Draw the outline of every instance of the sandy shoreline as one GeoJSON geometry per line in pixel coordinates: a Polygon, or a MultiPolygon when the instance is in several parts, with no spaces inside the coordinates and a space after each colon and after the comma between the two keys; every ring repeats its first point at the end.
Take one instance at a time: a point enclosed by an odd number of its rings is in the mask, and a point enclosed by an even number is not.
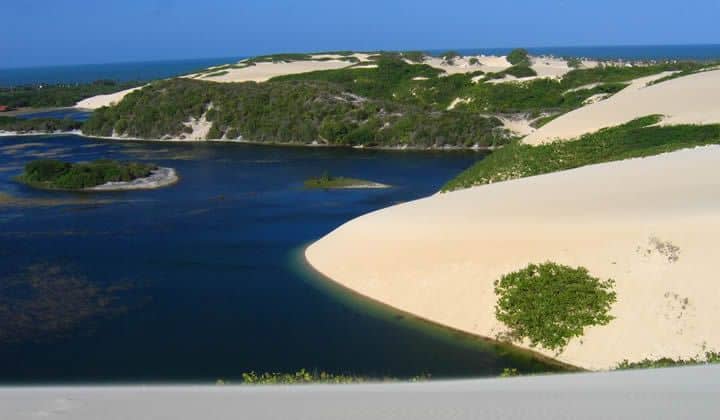
{"type": "Polygon", "coordinates": [[[179,177],[173,168],[164,167],[160,167],[152,171],[152,172],[149,176],[126,182],[110,182],[93,187],[84,189],[84,191],[122,191],[129,190],[152,189],[160,188],[171,185],[179,181],[179,177]]]}
{"type": "Polygon", "coordinates": [[[594,276],[615,279],[618,300],[611,311],[616,318],[608,326],[587,328],[584,338],[573,340],[561,355],[542,349],[534,350],[565,363],[589,369],[611,369],[624,359],[632,361],[659,357],[690,358],[720,347],[720,333],[714,325],[720,317],[720,289],[716,286],[711,262],[720,257],[720,247],[713,246],[720,231],[720,183],[716,169],[720,159],[720,146],[709,146],[645,158],[603,164],[442,194],[380,210],[349,222],[307,248],[305,257],[316,270],[358,293],[438,323],[483,337],[494,337],[505,329],[494,317],[493,280],[533,262],[553,261],[569,265],[587,267],[594,276]],[[679,259],[671,261],[657,249],[655,240],[679,246],[679,259]]]}

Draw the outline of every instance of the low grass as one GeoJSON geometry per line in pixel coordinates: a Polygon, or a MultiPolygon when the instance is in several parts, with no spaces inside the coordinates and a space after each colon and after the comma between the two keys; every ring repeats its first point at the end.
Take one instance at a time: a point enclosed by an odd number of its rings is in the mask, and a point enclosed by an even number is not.
{"type": "Polygon", "coordinates": [[[526,145],[516,141],[496,151],[463,172],[443,186],[442,191],[450,191],[475,186],[575,168],[592,164],[654,155],[686,148],[720,143],[720,124],[698,125],[653,126],[661,120],[660,115],[651,115],[636,119],[625,124],[585,135],[575,140],[555,142],[537,146],[526,145]]]}
{"type": "Polygon", "coordinates": [[[221,70],[223,71],[219,71],[207,74],[203,76],[204,78],[217,77],[225,75],[229,73],[229,71],[225,70],[221,70]]]}
{"type": "Polygon", "coordinates": [[[531,264],[521,270],[504,275],[495,282],[495,294],[499,297],[495,309],[496,318],[507,326],[509,331],[505,336],[513,340],[529,339],[531,347],[539,345],[552,350],[562,350],[572,338],[582,336],[586,327],[596,325],[605,325],[613,319],[609,314],[610,307],[616,301],[616,295],[613,289],[614,283],[611,279],[603,281],[590,275],[584,267],[575,268],[550,262],[540,264],[531,264]]]}
{"type": "Polygon", "coordinates": [[[634,369],[657,368],[710,364],[720,363],[720,353],[716,352],[706,352],[704,357],[697,357],[686,359],[673,359],[669,358],[649,359],[645,359],[638,362],[629,362],[626,360],[620,363],[615,369],[634,369]]]}
{"type": "MultiPolygon", "coordinates": [[[[344,384],[374,382],[394,382],[402,380],[397,378],[376,378],[364,376],[331,373],[320,371],[309,371],[304,368],[294,373],[281,373],[271,372],[259,373],[253,372],[243,373],[241,383],[249,385],[308,384],[344,384]]],[[[431,379],[429,375],[420,375],[408,379],[413,382],[431,379]]],[[[215,383],[219,385],[224,385],[229,383],[223,380],[219,380],[215,383]]]]}

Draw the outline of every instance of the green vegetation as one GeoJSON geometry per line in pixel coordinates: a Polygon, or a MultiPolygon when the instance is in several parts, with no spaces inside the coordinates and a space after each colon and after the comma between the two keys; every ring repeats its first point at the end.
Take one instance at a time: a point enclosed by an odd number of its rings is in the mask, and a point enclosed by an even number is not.
{"type": "Polygon", "coordinates": [[[149,176],[157,167],[150,164],[127,162],[121,162],[109,160],[100,160],[84,163],[71,163],[48,159],[43,159],[31,162],[25,165],[24,172],[16,178],[18,181],[37,188],[53,189],[79,190],[104,184],[108,182],[126,182],[149,176]]]}
{"type": "Polygon", "coordinates": [[[217,77],[225,75],[229,73],[227,70],[222,70],[216,72],[205,74],[203,77],[207,78],[212,77],[217,77]]]}
{"type": "Polygon", "coordinates": [[[404,58],[414,63],[423,63],[426,54],[424,52],[420,51],[407,51],[401,53],[402,58],[404,58]]]}
{"type": "Polygon", "coordinates": [[[653,81],[648,85],[653,85],[681,77],[712,70],[720,69],[720,62],[711,62],[703,65],[697,66],[689,66],[677,72],[664,77],[653,81]]]}
{"type": "Polygon", "coordinates": [[[567,63],[568,67],[575,69],[581,68],[582,64],[582,63],[581,59],[574,57],[569,57],[565,59],[567,63]]]}
{"type": "Polygon", "coordinates": [[[716,352],[706,352],[704,357],[696,357],[688,359],[673,359],[669,358],[647,359],[637,362],[629,362],[626,360],[620,363],[615,369],[635,369],[656,368],[660,368],[682,366],[720,363],[720,353],[716,352]]]}
{"type": "Polygon", "coordinates": [[[0,116],[0,131],[8,131],[21,133],[38,132],[48,133],[66,131],[70,131],[80,129],[82,125],[80,122],[68,119],[43,118],[31,119],[23,119],[11,117],[4,117],[0,116]]]}
{"type": "Polygon", "coordinates": [[[616,298],[612,280],[603,281],[591,276],[585,268],[574,268],[548,262],[539,265],[531,264],[525,268],[505,275],[495,282],[495,292],[499,299],[495,309],[496,317],[509,328],[508,338],[515,340],[528,338],[531,346],[541,345],[550,350],[562,350],[572,338],[582,336],[585,327],[596,325],[605,325],[613,319],[609,311],[616,298]]]}
{"type": "MultiPolygon", "coordinates": [[[[412,82],[412,77],[425,74],[434,75],[437,71],[426,66],[413,66],[394,59],[391,65],[382,64],[376,69],[361,69],[321,72],[278,78],[266,83],[240,83],[218,84],[186,79],[177,79],[157,82],[129,95],[115,107],[97,109],[83,127],[84,133],[104,136],[117,135],[145,138],[161,138],[166,135],[177,136],[192,131],[185,123],[204,114],[212,122],[211,137],[238,138],[262,142],[309,143],[319,140],[332,145],[400,146],[409,145],[418,147],[471,146],[475,144],[488,146],[507,143],[507,137],[499,120],[476,113],[440,110],[423,102],[439,100],[449,104],[450,97],[423,97],[404,103],[387,99],[383,87],[412,82]],[[345,87],[345,83],[355,85],[351,93],[345,87]]],[[[436,80],[437,86],[451,86],[459,80],[449,77],[436,80]]]]}
{"type": "Polygon", "coordinates": [[[380,188],[385,187],[385,185],[370,181],[360,179],[341,177],[336,177],[331,175],[327,172],[325,172],[319,177],[307,179],[304,183],[304,187],[312,189],[332,189],[355,188],[380,188]]]}
{"type": "MultiPolygon", "coordinates": [[[[535,74],[525,59],[499,74],[490,74],[474,83],[481,71],[451,75],[422,63],[423,52],[379,52],[370,58],[378,66],[374,68],[346,68],[280,76],[263,83],[227,83],[221,85],[202,80],[202,76],[223,74],[231,68],[258,63],[312,59],[312,54],[281,54],[257,57],[241,63],[208,69],[194,80],[178,79],[159,81],[127,96],[117,106],[97,110],[83,127],[85,134],[108,136],[125,136],[153,139],[176,137],[192,132],[191,123],[204,116],[212,123],[209,138],[241,139],[260,142],[342,145],[433,148],[451,147],[500,146],[510,143],[510,134],[493,114],[522,114],[547,117],[535,123],[541,124],[550,118],[580,107],[591,96],[597,94],[611,95],[624,88],[626,81],[667,70],[697,69],[697,64],[675,63],[628,67],[605,67],[572,70],[560,80],[541,78],[524,82],[489,83],[485,80],[504,76],[527,77],[535,74]],[[451,110],[446,109],[457,97],[468,100],[451,110]]],[[[455,58],[457,53],[451,51],[442,55],[447,59],[455,58]]],[[[344,58],[352,58],[349,52],[341,52],[344,58]]],[[[514,56],[523,56],[519,50],[514,56]]]]}
{"type": "Polygon", "coordinates": [[[660,154],[684,148],[720,143],[720,125],[691,125],[657,126],[652,125],[661,120],[661,116],[655,115],[640,118],[620,126],[604,129],[597,132],[585,135],[575,140],[561,141],[535,146],[514,142],[496,151],[463,172],[444,186],[442,191],[447,191],[496,182],[570,169],[592,164],[660,154]]]}
{"type": "MultiPolygon", "coordinates": [[[[265,385],[290,384],[308,384],[312,383],[333,384],[345,384],[369,382],[394,381],[400,380],[396,378],[374,378],[354,375],[336,374],[324,372],[309,371],[304,368],[294,373],[261,373],[251,372],[242,374],[242,384],[265,385]]],[[[409,380],[415,382],[430,379],[429,375],[420,375],[409,380]]],[[[218,380],[217,384],[223,385],[227,383],[223,380],[218,380]]]]}
{"type": "Polygon", "coordinates": [[[0,105],[6,105],[13,108],[28,107],[38,108],[45,107],[66,107],[75,105],[78,101],[96,95],[112,93],[138,86],[140,84],[135,82],[119,83],[109,80],[99,80],[88,84],[68,84],[48,85],[20,86],[5,88],[0,88],[0,105]]]}
{"type": "Polygon", "coordinates": [[[529,66],[530,62],[528,51],[522,48],[518,48],[511,51],[506,57],[507,61],[513,65],[517,65],[524,64],[529,66]]]}

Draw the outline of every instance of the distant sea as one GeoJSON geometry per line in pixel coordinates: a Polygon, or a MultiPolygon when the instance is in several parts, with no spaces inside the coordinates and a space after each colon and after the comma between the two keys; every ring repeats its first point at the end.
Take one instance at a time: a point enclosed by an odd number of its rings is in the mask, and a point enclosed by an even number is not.
{"type": "Polygon", "coordinates": [[[0,87],[46,83],[50,84],[61,83],[86,83],[98,80],[113,80],[121,82],[132,81],[146,81],[172,77],[193,72],[211,66],[239,61],[243,57],[220,57],[218,58],[133,62],[77,65],[0,69],[0,87]]]}
{"type": "MultiPolygon", "coordinates": [[[[23,68],[0,69],[0,86],[4,87],[29,84],[48,83],[85,83],[101,79],[109,79],[119,81],[146,81],[176,76],[188,73],[211,66],[238,61],[244,57],[220,57],[222,58],[117,63],[23,68]]],[[[562,57],[568,56],[604,59],[645,60],[663,60],[668,59],[707,60],[720,59],[720,44],[715,45],[666,45],[644,46],[601,46],[579,47],[539,47],[527,48],[533,55],[552,55],[562,57]]],[[[462,54],[475,54],[496,55],[508,53],[513,48],[454,48],[462,54]]],[[[426,51],[431,54],[440,54],[453,48],[426,51]]]]}
{"type": "MultiPolygon", "coordinates": [[[[561,57],[577,57],[601,59],[646,60],[662,60],[671,59],[694,60],[711,60],[720,59],[720,44],[704,45],[656,45],[634,46],[587,46],[565,47],[533,47],[525,48],[533,55],[551,55],[561,57]]],[[[460,53],[467,55],[481,54],[490,55],[503,55],[509,52],[512,48],[480,48],[478,49],[454,49],[460,53]]],[[[440,54],[450,49],[434,50],[428,52],[440,54]]]]}

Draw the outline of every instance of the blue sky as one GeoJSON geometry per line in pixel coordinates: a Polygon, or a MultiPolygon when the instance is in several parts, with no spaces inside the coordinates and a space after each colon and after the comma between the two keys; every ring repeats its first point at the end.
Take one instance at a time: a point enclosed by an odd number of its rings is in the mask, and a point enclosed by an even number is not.
{"type": "Polygon", "coordinates": [[[493,0],[414,0],[410,1],[374,0],[351,1],[335,0],[234,0],[49,0],[19,1],[3,0],[0,4],[0,20],[4,29],[0,34],[0,68],[9,67],[189,58],[239,56],[263,53],[344,49],[366,50],[389,49],[420,49],[600,45],[676,44],[720,44],[720,0],[653,1],[639,0],[493,0]]]}

